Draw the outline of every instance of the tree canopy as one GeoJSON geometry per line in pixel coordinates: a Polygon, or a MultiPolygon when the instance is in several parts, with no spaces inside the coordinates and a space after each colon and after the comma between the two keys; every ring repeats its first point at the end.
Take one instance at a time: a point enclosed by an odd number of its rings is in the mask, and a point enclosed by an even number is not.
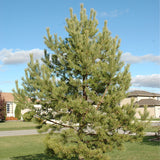
{"type": "Polygon", "coordinates": [[[96,11],[92,8],[88,17],[85,8],[81,4],[80,18],[73,14],[73,10],[70,8],[70,18],[66,18],[66,24],[65,29],[69,35],[64,39],[63,39],[55,34],[52,36],[48,27],[47,30],[47,36],[44,37],[45,43],[51,53],[45,52],[42,62],[34,61],[32,55],[25,72],[25,76],[22,80],[22,89],[19,88],[17,82],[17,90],[13,90],[18,103],[24,103],[23,101],[25,98],[25,105],[33,108],[33,104],[41,104],[41,109],[36,111],[36,115],[37,119],[41,125],[41,130],[52,128],[46,139],[47,152],[60,158],[65,159],[72,159],[99,160],[106,160],[108,156],[105,154],[115,148],[122,148],[123,143],[130,140],[139,140],[143,135],[143,124],[135,119],[135,109],[132,102],[130,105],[119,106],[121,101],[127,96],[127,90],[129,89],[131,78],[129,70],[129,65],[125,65],[121,59],[122,51],[120,51],[120,40],[117,35],[115,38],[111,38],[111,33],[107,27],[107,21],[104,22],[104,26],[101,33],[97,28],[98,24],[98,20],[96,18],[96,11]],[[134,132],[134,136],[129,135],[134,132]],[[31,100],[26,100],[25,96],[26,97],[31,100]]]}

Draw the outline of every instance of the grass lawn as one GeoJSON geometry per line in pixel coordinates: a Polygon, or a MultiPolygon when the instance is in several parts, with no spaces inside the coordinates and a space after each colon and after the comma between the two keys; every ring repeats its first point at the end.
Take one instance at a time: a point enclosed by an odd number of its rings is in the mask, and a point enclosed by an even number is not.
{"type": "Polygon", "coordinates": [[[158,132],[156,131],[160,130],[160,126],[153,126],[149,125],[149,127],[148,125],[146,129],[145,127],[145,132],[158,132]]]}
{"type": "Polygon", "coordinates": [[[123,151],[118,151],[116,150],[110,153],[109,155],[111,156],[111,160],[159,160],[160,158],[160,142],[147,141],[150,139],[154,138],[155,137],[151,137],[147,136],[149,137],[144,137],[143,142],[139,143],[126,143],[125,146],[125,150],[123,151]]]}
{"type": "Polygon", "coordinates": [[[30,122],[16,121],[8,121],[4,122],[0,122],[0,131],[4,131],[15,130],[20,130],[31,129],[35,129],[35,128],[37,124],[32,123],[34,122],[30,122]]]}
{"type": "MultiPolygon", "coordinates": [[[[0,160],[59,160],[56,158],[51,158],[47,157],[44,153],[45,146],[43,142],[45,137],[45,135],[32,135],[28,136],[24,136],[6,137],[0,137],[0,160]]],[[[144,139],[142,143],[126,143],[125,146],[125,151],[118,151],[116,150],[110,153],[109,154],[111,158],[111,160],[159,160],[160,154],[160,143],[158,142],[151,142],[147,140],[153,137],[144,137],[144,139]]]]}
{"type": "MultiPolygon", "coordinates": [[[[4,137],[0,137],[0,160],[8,160],[12,159],[16,160],[19,158],[17,157],[29,155],[33,156],[37,154],[43,153],[45,147],[43,143],[43,141],[45,137],[45,135],[32,135],[28,136],[22,136],[4,137]],[[18,158],[13,158],[16,157],[18,158]]],[[[25,158],[20,159],[23,160],[21,159],[25,160],[25,158]]]]}

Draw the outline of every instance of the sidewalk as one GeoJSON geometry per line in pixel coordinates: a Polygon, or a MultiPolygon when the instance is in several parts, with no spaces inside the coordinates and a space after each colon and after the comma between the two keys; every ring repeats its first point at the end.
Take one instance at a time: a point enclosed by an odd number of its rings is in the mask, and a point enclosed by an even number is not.
{"type": "MultiPolygon", "coordinates": [[[[0,131],[0,137],[13,136],[17,136],[30,135],[34,135],[39,134],[41,133],[38,133],[36,129],[31,129],[33,130],[20,130],[6,131],[0,131]]],[[[155,134],[155,132],[146,132],[146,135],[144,136],[154,136],[155,134]]],[[[46,134],[47,132],[43,133],[42,134],[46,134]]]]}
{"type": "Polygon", "coordinates": [[[29,135],[34,135],[39,134],[36,129],[31,129],[33,130],[20,130],[6,131],[0,131],[0,137],[12,136],[16,136],[29,135]]]}

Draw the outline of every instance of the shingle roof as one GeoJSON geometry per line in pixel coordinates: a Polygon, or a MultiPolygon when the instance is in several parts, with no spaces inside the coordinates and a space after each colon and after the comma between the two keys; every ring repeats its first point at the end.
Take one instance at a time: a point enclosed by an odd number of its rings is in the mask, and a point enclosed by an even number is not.
{"type": "Polygon", "coordinates": [[[143,105],[152,106],[160,106],[160,101],[153,99],[142,99],[139,101],[134,103],[137,104],[140,106],[145,106],[143,105]]]}
{"type": "Polygon", "coordinates": [[[129,92],[128,97],[138,97],[136,96],[145,97],[160,97],[160,94],[155,93],[151,93],[146,91],[134,90],[136,91],[129,92]]]}
{"type": "Polygon", "coordinates": [[[14,102],[14,97],[12,93],[6,93],[2,92],[1,94],[3,98],[4,98],[6,102],[14,102]]]}

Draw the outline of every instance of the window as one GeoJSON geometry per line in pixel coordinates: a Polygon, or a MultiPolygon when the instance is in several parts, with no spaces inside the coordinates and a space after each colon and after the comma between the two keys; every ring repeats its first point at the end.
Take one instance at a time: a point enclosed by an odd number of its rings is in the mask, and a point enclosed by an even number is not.
{"type": "Polygon", "coordinates": [[[7,103],[7,113],[10,113],[10,105],[11,104],[7,103]]]}

